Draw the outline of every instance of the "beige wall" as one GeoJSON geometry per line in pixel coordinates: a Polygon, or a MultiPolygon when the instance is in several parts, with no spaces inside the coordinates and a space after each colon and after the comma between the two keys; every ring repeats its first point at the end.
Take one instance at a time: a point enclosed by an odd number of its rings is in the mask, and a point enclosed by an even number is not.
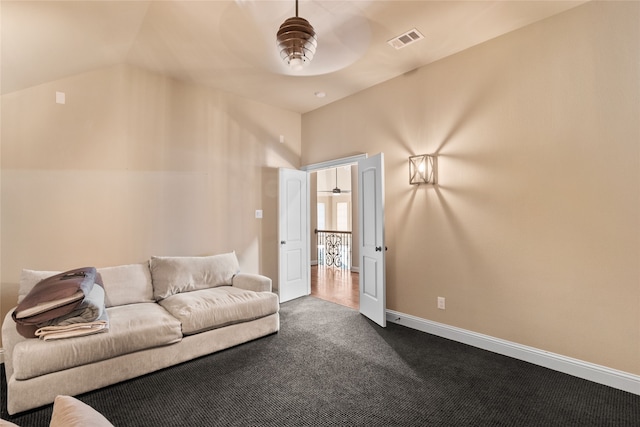
{"type": "Polygon", "coordinates": [[[386,181],[387,307],[394,310],[640,375],[640,128],[637,123],[640,112],[640,2],[594,2],[521,29],[302,116],[304,165],[361,152],[385,152],[386,181]],[[440,186],[409,186],[407,159],[409,155],[438,152],[440,186]],[[436,297],[446,297],[446,311],[436,309],[436,297]]]}
{"type": "Polygon", "coordinates": [[[98,267],[143,262],[153,255],[203,255],[235,250],[244,271],[266,274],[277,281],[277,167],[300,167],[300,115],[202,87],[180,82],[124,65],[97,70],[2,96],[1,223],[1,281],[2,315],[15,304],[20,269],[66,269],[86,265],[98,267]],[[55,91],[66,92],[66,105],[55,104],[55,91]],[[263,220],[254,219],[256,208],[265,211],[263,220]],[[278,142],[282,134],[286,143],[278,142]]]}

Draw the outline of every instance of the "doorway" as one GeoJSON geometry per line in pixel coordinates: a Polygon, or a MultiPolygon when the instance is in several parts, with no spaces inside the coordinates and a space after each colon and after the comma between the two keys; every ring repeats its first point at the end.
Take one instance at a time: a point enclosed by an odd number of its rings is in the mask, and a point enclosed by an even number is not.
{"type": "Polygon", "coordinates": [[[311,295],[329,301],[359,310],[359,286],[358,267],[353,263],[354,258],[357,265],[357,255],[353,249],[357,242],[353,237],[353,229],[357,227],[357,212],[354,216],[353,182],[357,172],[357,165],[348,164],[319,170],[312,174],[310,191],[315,201],[311,204],[313,234],[310,240],[315,244],[311,249],[312,260],[311,271],[311,295]]]}
{"type": "Polygon", "coordinates": [[[352,241],[358,243],[353,245],[351,258],[355,261],[352,270],[358,272],[358,311],[382,327],[386,327],[386,283],[385,254],[386,250],[384,230],[384,152],[370,157],[365,154],[304,166],[299,170],[303,174],[284,168],[279,168],[278,235],[280,244],[278,292],[283,302],[283,296],[293,288],[290,282],[304,279],[305,288],[298,296],[311,295],[311,266],[313,262],[310,257],[317,245],[311,226],[317,222],[316,209],[309,209],[317,203],[317,192],[309,190],[316,187],[316,183],[310,186],[311,177],[316,178],[314,172],[343,165],[357,165],[357,179],[351,179],[358,184],[352,191],[352,198],[358,202],[352,209],[353,231],[352,241]],[[307,240],[298,249],[298,256],[286,256],[290,232],[295,241],[307,240]],[[295,173],[294,180],[286,180],[287,173],[295,173]],[[293,207],[299,207],[296,214],[293,207]],[[291,270],[289,266],[299,266],[291,270]],[[291,223],[297,227],[290,227],[291,223]]]}

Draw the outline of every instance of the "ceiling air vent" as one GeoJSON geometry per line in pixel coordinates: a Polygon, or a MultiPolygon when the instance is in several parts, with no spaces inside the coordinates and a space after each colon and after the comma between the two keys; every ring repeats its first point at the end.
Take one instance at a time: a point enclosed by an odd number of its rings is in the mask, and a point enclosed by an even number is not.
{"type": "Polygon", "coordinates": [[[388,41],[388,44],[396,49],[400,49],[408,45],[417,42],[425,37],[415,28],[410,30],[403,34],[388,41]]]}

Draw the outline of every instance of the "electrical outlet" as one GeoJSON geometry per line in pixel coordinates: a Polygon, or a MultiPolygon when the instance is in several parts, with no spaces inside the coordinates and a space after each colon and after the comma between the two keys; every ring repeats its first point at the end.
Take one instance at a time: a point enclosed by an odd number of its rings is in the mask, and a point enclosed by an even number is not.
{"type": "Polygon", "coordinates": [[[438,297],[437,300],[437,308],[443,310],[445,310],[445,298],[443,297],[438,297]]]}

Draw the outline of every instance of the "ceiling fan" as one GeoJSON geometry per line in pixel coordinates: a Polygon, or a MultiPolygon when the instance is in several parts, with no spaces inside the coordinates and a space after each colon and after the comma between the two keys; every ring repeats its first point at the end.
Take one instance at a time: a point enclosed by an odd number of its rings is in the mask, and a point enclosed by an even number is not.
{"type": "Polygon", "coordinates": [[[351,193],[351,190],[341,190],[338,185],[338,168],[335,168],[335,187],[331,190],[318,191],[318,192],[323,193],[330,193],[333,195],[338,195],[342,194],[351,193]]]}

